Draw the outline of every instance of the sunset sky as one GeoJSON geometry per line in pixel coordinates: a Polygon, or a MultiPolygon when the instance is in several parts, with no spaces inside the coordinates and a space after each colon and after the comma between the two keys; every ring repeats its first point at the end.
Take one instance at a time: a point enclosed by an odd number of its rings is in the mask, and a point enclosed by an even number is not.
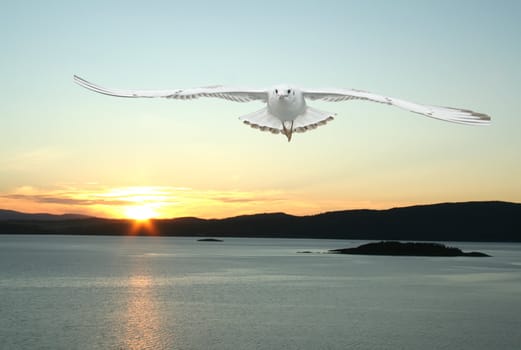
{"type": "Polygon", "coordinates": [[[521,1],[283,1],[49,1],[7,1],[0,12],[0,77],[0,208],[28,212],[77,213],[107,217],[169,217],[192,216],[215,218],[244,214],[280,211],[300,215],[352,208],[379,208],[452,201],[500,200],[521,202],[521,39],[521,1]],[[115,98],[94,93],[72,83],[73,73],[103,86],[115,88],[168,89],[218,84],[263,87],[285,82],[307,87],[339,87],[360,89],[422,103],[466,108],[492,115],[491,127],[464,126],[425,118],[393,107],[366,102],[310,103],[317,108],[338,113],[335,121],[308,133],[295,135],[290,144],[284,136],[260,132],[243,125],[237,117],[262,108],[259,102],[236,103],[215,99],[187,101],[115,98]]]}

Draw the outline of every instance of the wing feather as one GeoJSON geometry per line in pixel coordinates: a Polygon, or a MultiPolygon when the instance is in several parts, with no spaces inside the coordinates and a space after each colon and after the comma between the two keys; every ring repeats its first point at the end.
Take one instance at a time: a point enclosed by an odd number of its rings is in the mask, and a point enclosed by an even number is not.
{"type": "Polygon", "coordinates": [[[304,98],[311,100],[322,100],[330,102],[336,102],[354,100],[364,100],[391,105],[415,113],[423,115],[428,117],[456,123],[474,125],[489,125],[491,119],[488,115],[466,109],[426,105],[416,103],[376,94],[359,90],[349,89],[303,89],[304,98]]]}
{"type": "Polygon", "coordinates": [[[247,102],[256,100],[267,101],[268,93],[266,89],[260,89],[240,88],[221,86],[212,86],[195,88],[163,90],[125,90],[105,88],[94,84],[75,75],[74,76],[74,81],[81,86],[87,89],[103,94],[113,96],[131,98],[165,98],[187,100],[203,97],[209,97],[225,99],[230,101],[239,102],[247,102]]]}

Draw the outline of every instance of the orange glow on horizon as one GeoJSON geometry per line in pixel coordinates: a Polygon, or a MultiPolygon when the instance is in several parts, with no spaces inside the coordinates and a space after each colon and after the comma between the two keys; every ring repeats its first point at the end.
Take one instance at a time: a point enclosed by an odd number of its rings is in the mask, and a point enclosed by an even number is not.
{"type": "Polygon", "coordinates": [[[153,221],[149,219],[144,219],[146,220],[133,220],[130,230],[129,234],[135,236],[135,235],[144,234],[152,236],[156,236],[158,235],[158,231],[156,227],[155,226],[153,221]]]}
{"type": "MultiPolygon", "coordinates": [[[[385,209],[403,206],[462,200],[456,196],[449,198],[442,196],[436,197],[429,201],[424,201],[417,197],[404,197],[394,201],[392,195],[381,193],[377,199],[367,200],[364,194],[350,194],[348,199],[345,194],[337,193],[324,198],[321,192],[284,191],[279,189],[256,189],[245,191],[231,189],[199,189],[176,186],[144,186],[112,187],[96,184],[66,184],[49,188],[41,188],[26,186],[16,188],[6,193],[0,193],[1,208],[31,213],[63,214],[67,213],[80,214],[97,217],[132,220],[133,234],[153,234],[153,219],[166,219],[190,216],[209,219],[270,212],[282,212],[293,215],[313,215],[329,211],[355,209],[385,209]]],[[[463,200],[479,200],[480,198],[467,197],[463,200]]]]}

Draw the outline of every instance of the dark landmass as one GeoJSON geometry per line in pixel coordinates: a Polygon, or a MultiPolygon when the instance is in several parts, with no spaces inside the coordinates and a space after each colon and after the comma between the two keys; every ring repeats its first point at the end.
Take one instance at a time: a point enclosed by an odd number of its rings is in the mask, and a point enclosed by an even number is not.
{"type": "Polygon", "coordinates": [[[210,238],[202,238],[204,239],[199,239],[196,241],[203,242],[222,242],[224,241],[220,239],[210,238]]]}
{"type": "MultiPolygon", "coordinates": [[[[329,212],[308,216],[294,216],[281,213],[247,215],[221,219],[202,219],[191,217],[172,219],[151,220],[155,233],[164,236],[235,237],[301,238],[376,240],[439,241],[494,241],[521,242],[521,204],[515,203],[494,201],[484,202],[445,203],[428,205],[422,205],[384,210],[352,210],[329,212]]],[[[23,218],[13,218],[13,212],[0,211],[0,234],[56,234],[79,235],[127,235],[131,232],[135,234],[149,235],[145,224],[137,233],[133,220],[128,220],[76,217],[72,219],[68,217],[57,218],[53,216],[51,220],[41,214],[22,214],[23,218]]]]}
{"type": "Polygon", "coordinates": [[[475,257],[490,257],[487,254],[479,252],[464,252],[455,247],[450,247],[437,243],[426,243],[410,242],[404,243],[396,241],[382,241],[380,242],[364,244],[355,248],[348,248],[329,250],[330,253],[344,254],[367,255],[407,256],[425,256],[448,257],[466,256],[475,257]]]}
{"type": "Polygon", "coordinates": [[[43,213],[32,214],[24,213],[19,212],[10,210],[4,210],[0,209],[0,221],[6,220],[35,221],[54,221],[71,220],[91,218],[91,217],[85,215],[75,214],[66,214],[58,215],[43,213]]]}

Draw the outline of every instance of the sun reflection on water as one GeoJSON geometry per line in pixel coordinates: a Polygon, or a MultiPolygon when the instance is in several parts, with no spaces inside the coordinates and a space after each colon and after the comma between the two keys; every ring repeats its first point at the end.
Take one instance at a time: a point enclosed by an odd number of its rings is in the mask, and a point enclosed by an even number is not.
{"type": "Polygon", "coordinates": [[[166,340],[160,315],[160,309],[156,298],[153,280],[150,274],[142,273],[139,272],[129,278],[127,292],[128,298],[125,312],[124,312],[122,321],[124,328],[124,332],[123,349],[137,350],[140,349],[160,349],[167,348],[166,340]]]}

